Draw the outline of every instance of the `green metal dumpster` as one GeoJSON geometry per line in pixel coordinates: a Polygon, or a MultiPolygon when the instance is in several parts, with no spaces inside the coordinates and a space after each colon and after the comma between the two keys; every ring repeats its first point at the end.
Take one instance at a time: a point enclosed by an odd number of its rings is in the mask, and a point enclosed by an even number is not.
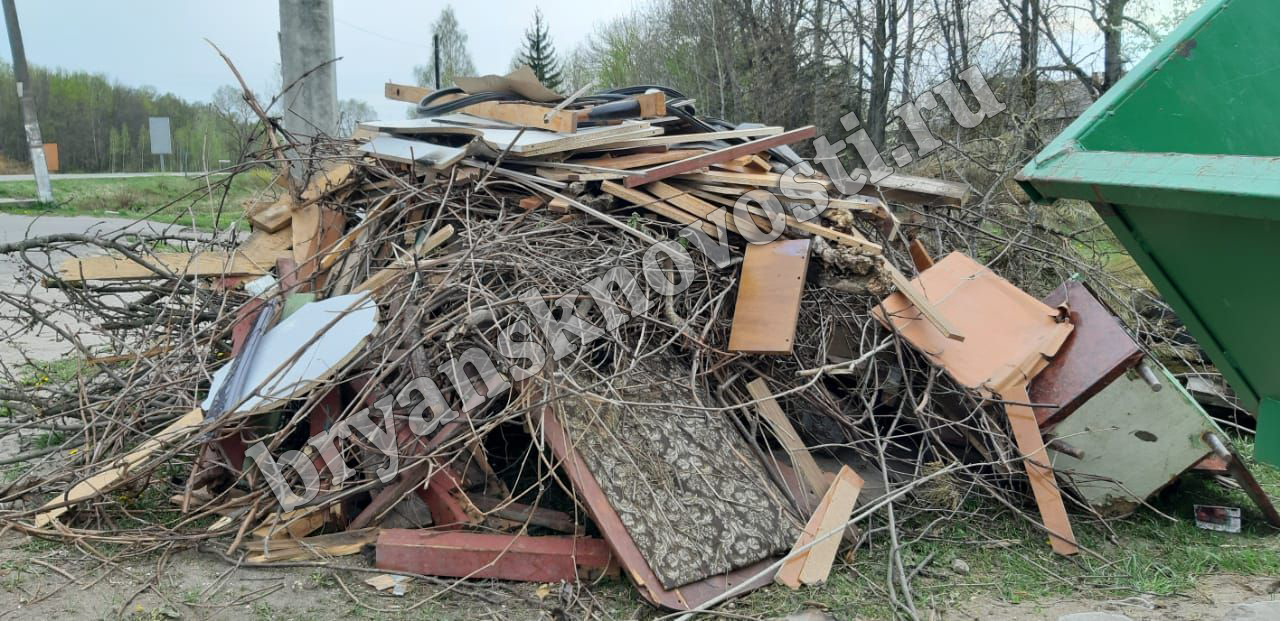
{"type": "Polygon", "coordinates": [[[1243,405],[1258,416],[1256,457],[1280,466],[1280,113],[1280,3],[1275,0],[1209,0],[1028,164],[1018,178],[1023,188],[1038,202],[1067,197],[1090,202],[1164,297],[1236,392],[1243,405]]]}

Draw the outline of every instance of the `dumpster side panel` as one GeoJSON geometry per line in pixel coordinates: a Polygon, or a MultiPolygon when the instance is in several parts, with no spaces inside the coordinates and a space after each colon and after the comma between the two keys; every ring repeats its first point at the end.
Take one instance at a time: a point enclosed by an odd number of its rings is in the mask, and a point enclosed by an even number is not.
{"type": "Polygon", "coordinates": [[[1188,154],[1228,154],[1238,156],[1280,156],[1280,124],[1273,123],[1275,101],[1280,99],[1280,37],[1275,36],[1280,16],[1280,5],[1273,0],[1228,0],[1215,9],[1202,24],[1172,42],[1154,68],[1109,110],[1109,118],[1094,125],[1079,137],[1080,144],[1090,151],[1169,152],[1188,154]]]}
{"type": "Polygon", "coordinates": [[[1255,409],[1260,398],[1280,394],[1280,330],[1275,329],[1275,310],[1280,304],[1280,271],[1271,266],[1280,265],[1280,222],[1132,206],[1111,206],[1112,214],[1104,207],[1099,209],[1112,227],[1125,229],[1118,237],[1147,273],[1159,287],[1187,327],[1236,390],[1246,408],[1255,409]]]}

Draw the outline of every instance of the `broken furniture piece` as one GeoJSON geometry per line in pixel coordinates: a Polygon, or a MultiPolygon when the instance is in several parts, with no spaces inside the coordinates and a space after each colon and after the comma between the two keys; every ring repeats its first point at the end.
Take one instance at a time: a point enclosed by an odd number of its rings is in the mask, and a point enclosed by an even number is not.
{"type": "Polygon", "coordinates": [[[1042,429],[1053,439],[1049,443],[1053,467],[1097,513],[1109,517],[1128,515],[1143,502],[1210,455],[1218,454],[1272,524],[1280,527],[1280,517],[1243,464],[1218,438],[1226,437],[1200,405],[1168,370],[1154,360],[1144,359],[1140,349],[1112,312],[1082,283],[1069,280],[1044,299],[1047,305],[1066,308],[1075,329],[1046,368],[1032,381],[1029,393],[1042,429]],[[1212,437],[1219,447],[1213,447],[1207,437],[1212,437]]]}
{"type": "Polygon", "coordinates": [[[1049,465],[1050,460],[1027,393],[1027,383],[1043,369],[1073,329],[1071,323],[1059,320],[1058,313],[959,252],[952,252],[910,282],[964,337],[963,342],[947,337],[901,292],[889,296],[872,313],[879,321],[902,336],[934,364],[944,369],[960,384],[1002,400],[1038,506],[1054,551],[1068,556],[1078,551],[1060,490],[1049,465]]]}

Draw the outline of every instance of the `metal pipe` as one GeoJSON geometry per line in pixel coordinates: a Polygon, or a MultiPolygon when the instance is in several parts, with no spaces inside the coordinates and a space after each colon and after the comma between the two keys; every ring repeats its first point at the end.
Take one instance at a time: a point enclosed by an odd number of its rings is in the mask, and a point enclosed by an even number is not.
{"type": "Polygon", "coordinates": [[[1138,364],[1137,369],[1139,375],[1148,385],[1153,392],[1159,392],[1164,386],[1154,371],[1149,365],[1147,361],[1143,360],[1138,364]]]}

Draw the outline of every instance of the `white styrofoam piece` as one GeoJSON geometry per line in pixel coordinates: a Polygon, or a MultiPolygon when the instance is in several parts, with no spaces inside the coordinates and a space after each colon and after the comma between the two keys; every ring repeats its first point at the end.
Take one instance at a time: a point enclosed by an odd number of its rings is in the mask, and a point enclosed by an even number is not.
{"type": "Polygon", "coordinates": [[[466,156],[466,150],[423,141],[400,138],[387,135],[378,135],[358,147],[361,151],[403,163],[421,162],[440,168],[451,166],[466,156]]]}
{"type": "Polygon", "coordinates": [[[1163,386],[1163,390],[1155,391],[1132,371],[1120,376],[1052,429],[1051,435],[1084,452],[1083,460],[1050,450],[1052,464],[1093,507],[1105,515],[1123,515],[1137,508],[1139,502],[1162,488],[1212,451],[1201,437],[1206,432],[1221,433],[1210,418],[1172,375],[1160,365],[1152,363],[1163,386]]]}
{"type": "MultiPolygon", "coordinates": [[[[315,384],[325,380],[357,354],[376,327],[378,314],[376,305],[366,293],[335,297],[306,304],[264,334],[253,359],[244,361],[249,364],[243,390],[251,395],[233,411],[248,412],[268,409],[293,398],[315,384]]],[[[227,364],[214,373],[209,393],[200,406],[206,411],[211,407],[214,396],[230,372],[232,364],[227,364]]],[[[230,395],[227,402],[229,407],[241,401],[242,395],[230,395]]]]}

